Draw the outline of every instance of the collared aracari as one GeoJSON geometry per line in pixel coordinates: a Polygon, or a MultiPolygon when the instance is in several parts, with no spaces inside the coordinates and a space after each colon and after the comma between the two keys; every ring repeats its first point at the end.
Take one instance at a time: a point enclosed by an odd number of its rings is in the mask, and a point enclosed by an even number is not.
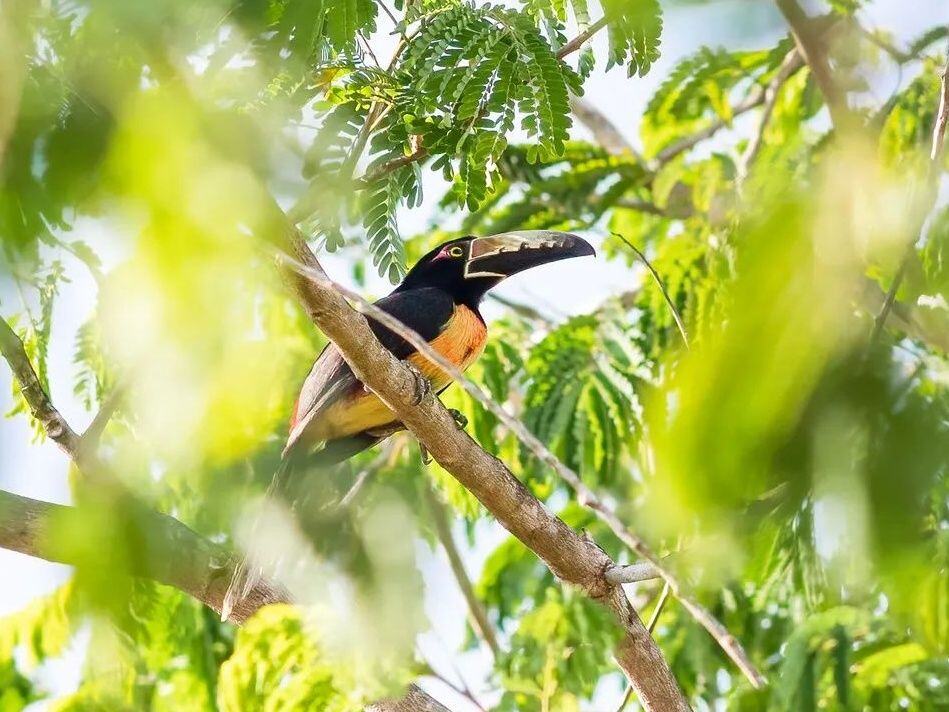
{"type": "MultiPolygon", "coordinates": [[[[533,267],[568,258],[596,254],[589,242],[569,233],[540,230],[507,232],[486,237],[469,236],[443,243],[422,257],[393,292],[375,304],[421,335],[436,350],[464,371],[480,354],[486,342],[487,329],[478,307],[485,293],[507,277],[533,267]]],[[[377,396],[363,386],[331,342],[320,354],[304,383],[293,412],[289,437],[284,454],[285,462],[324,466],[336,464],[375,444],[399,428],[397,417],[377,396]]],[[[411,364],[430,382],[434,392],[442,392],[451,382],[450,376],[416,351],[407,341],[370,318],[371,331],[394,356],[411,364]]]]}

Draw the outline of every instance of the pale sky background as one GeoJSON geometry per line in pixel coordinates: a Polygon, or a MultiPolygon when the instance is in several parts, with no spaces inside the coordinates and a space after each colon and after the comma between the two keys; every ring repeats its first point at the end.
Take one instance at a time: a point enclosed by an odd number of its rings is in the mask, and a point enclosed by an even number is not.
{"type": "MultiPolygon", "coordinates": [[[[786,30],[771,0],[722,0],[702,5],[673,4],[666,8],[661,58],[645,79],[628,79],[620,68],[604,74],[599,68],[587,83],[586,99],[609,116],[636,145],[639,114],[660,81],[677,61],[704,44],[734,49],[772,46],[786,30]]],[[[478,695],[491,662],[483,651],[455,654],[464,636],[465,607],[444,557],[420,541],[417,547],[426,585],[426,608],[433,630],[420,636],[420,648],[443,675],[456,681],[459,673],[478,695]]],[[[499,293],[534,304],[552,314],[584,313],[610,295],[629,288],[640,274],[600,260],[585,259],[558,263],[523,274],[500,287],[499,293]]],[[[0,488],[37,499],[68,504],[67,460],[51,442],[33,446],[26,418],[0,419],[0,488]]],[[[65,258],[72,282],[65,285],[55,311],[50,363],[50,383],[55,403],[77,430],[83,428],[91,418],[72,395],[74,334],[94,308],[95,288],[87,272],[65,258]]],[[[53,590],[69,576],[70,569],[0,549],[0,616],[20,609],[33,598],[53,590]]],[[[949,22],[949,0],[877,0],[859,14],[865,26],[889,28],[901,43],[940,22],[949,22]]],[[[63,695],[76,687],[84,646],[82,639],[64,659],[46,664],[37,674],[50,691],[63,695]]],[[[469,572],[475,578],[486,555],[506,534],[493,522],[479,525],[476,548],[467,549],[460,525],[456,532],[457,543],[465,549],[469,572]]],[[[432,215],[432,204],[444,189],[438,176],[427,172],[427,204],[402,216],[400,224],[406,235],[425,229],[432,215]]],[[[102,236],[103,226],[89,222],[78,225],[74,235],[95,244],[110,266],[122,257],[102,236]]],[[[436,681],[424,684],[429,691],[457,712],[468,712],[477,709],[436,681]]],[[[614,709],[620,697],[618,674],[603,684],[591,710],[614,709]]],[[[10,375],[5,365],[0,365],[0,412],[6,412],[12,405],[10,375]]],[[[873,90],[881,97],[887,96],[898,79],[894,72],[882,72],[873,90]]],[[[332,276],[346,282],[350,272],[340,260],[330,257],[323,261],[332,276]]],[[[15,294],[0,292],[0,313],[7,317],[19,307],[15,294]]],[[[381,60],[391,43],[387,37],[372,39],[381,60]]],[[[370,290],[377,296],[387,290],[385,282],[371,281],[370,290]]],[[[600,58],[604,56],[605,32],[594,42],[600,58]]],[[[485,309],[487,319],[500,313],[498,305],[488,303],[485,309]]],[[[496,700],[487,695],[479,695],[486,707],[496,700]]],[[[720,145],[730,140],[727,133],[717,140],[720,145]]],[[[589,236],[596,245],[601,238],[594,233],[589,236]]],[[[907,69],[904,82],[916,72],[907,69]]]]}

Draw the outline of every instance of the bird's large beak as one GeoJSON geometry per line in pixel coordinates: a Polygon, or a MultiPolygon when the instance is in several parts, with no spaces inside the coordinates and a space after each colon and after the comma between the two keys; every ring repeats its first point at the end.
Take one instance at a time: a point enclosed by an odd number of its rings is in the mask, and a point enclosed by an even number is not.
{"type": "Polygon", "coordinates": [[[541,230],[531,231],[517,231],[477,238],[471,241],[464,273],[465,278],[488,277],[504,278],[533,267],[555,261],[580,256],[595,255],[595,250],[589,243],[577,236],[569,233],[541,230]]]}

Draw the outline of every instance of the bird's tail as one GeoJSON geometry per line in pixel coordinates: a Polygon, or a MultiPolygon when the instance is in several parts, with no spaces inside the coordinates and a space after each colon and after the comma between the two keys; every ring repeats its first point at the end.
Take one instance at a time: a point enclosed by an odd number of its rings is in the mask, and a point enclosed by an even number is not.
{"type": "MultiPolygon", "coordinates": [[[[307,446],[293,444],[287,448],[264,496],[266,501],[281,500],[289,503],[294,511],[301,482],[297,482],[300,471],[313,468],[330,469],[379,441],[384,435],[359,434],[326,442],[318,452],[312,453],[307,446]]],[[[221,614],[222,620],[227,620],[237,603],[245,599],[265,577],[266,570],[261,561],[255,562],[245,554],[241,556],[235,567],[223,601],[221,614]]],[[[263,514],[258,513],[250,530],[252,540],[258,540],[263,521],[263,514]]],[[[278,560],[265,567],[269,569],[278,568],[282,561],[278,560]]]]}
{"type": "MultiPolygon", "coordinates": [[[[221,617],[222,621],[227,621],[236,604],[247,597],[264,578],[265,572],[261,562],[255,562],[246,554],[242,554],[232,573],[230,582],[222,603],[221,617]]],[[[302,464],[304,456],[298,451],[302,449],[291,448],[285,454],[274,474],[264,496],[265,501],[283,498],[287,495],[290,482],[293,478],[293,474],[302,464]]],[[[251,529],[251,538],[256,540],[262,526],[263,513],[257,513],[251,529]]]]}

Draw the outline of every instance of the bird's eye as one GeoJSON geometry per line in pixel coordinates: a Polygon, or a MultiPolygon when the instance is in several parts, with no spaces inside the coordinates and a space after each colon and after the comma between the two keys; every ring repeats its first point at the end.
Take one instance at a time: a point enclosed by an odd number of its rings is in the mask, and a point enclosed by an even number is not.
{"type": "Polygon", "coordinates": [[[459,246],[455,246],[448,249],[448,255],[452,257],[461,257],[464,253],[463,248],[459,246]]]}

